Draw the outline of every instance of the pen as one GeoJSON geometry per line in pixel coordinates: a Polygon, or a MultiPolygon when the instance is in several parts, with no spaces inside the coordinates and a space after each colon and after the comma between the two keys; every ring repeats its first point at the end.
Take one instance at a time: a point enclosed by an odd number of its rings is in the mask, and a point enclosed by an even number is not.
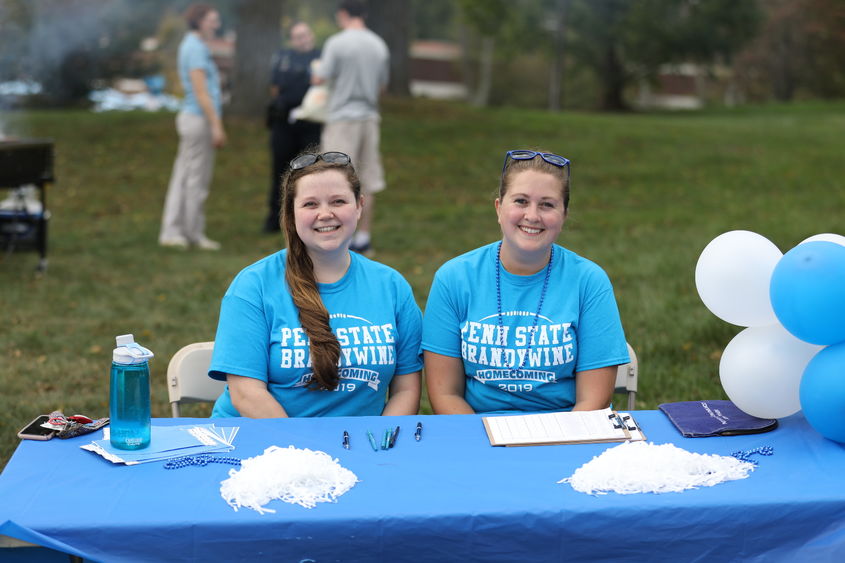
{"type": "Polygon", "coordinates": [[[400,427],[397,425],[390,438],[388,447],[389,449],[393,447],[394,447],[395,442],[399,432],[400,427]]]}
{"type": "Polygon", "coordinates": [[[388,449],[390,441],[391,433],[389,427],[387,430],[386,428],[384,435],[381,449],[384,450],[388,449]]]}
{"type": "Polygon", "coordinates": [[[374,451],[378,451],[378,447],[376,443],[375,439],[371,431],[367,430],[367,433],[369,441],[374,451]]]}
{"type": "Polygon", "coordinates": [[[422,423],[418,422],[416,426],[415,435],[415,440],[420,442],[422,430],[422,423]]]}
{"type": "Polygon", "coordinates": [[[343,431],[343,446],[346,450],[350,449],[349,435],[347,431],[343,431]]]}
{"type": "Polygon", "coordinates": [[[623,417],[623,421],[628,421],[628,419],[632,425],[633,423],[633,427],[631,426],[627,426],[628,431],[633,430],[641,431],[638,424],[634,418],[630,415],[627,415],[623,417]]]}
{"type": "Polygon", "coordinates": [[[610,414],[609,413],[608,418],[612,424],[614,429],[624,429],[624,423],[618,413],[614,412],[610,414]]]}

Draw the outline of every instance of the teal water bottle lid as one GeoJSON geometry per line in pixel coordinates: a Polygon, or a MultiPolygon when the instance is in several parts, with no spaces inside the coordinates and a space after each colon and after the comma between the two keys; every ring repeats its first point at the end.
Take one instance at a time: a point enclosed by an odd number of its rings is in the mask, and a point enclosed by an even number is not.
{"type": "Polygon", "coordinates": [[[141,346],[135,342],[133,334],[121,335],[116,337],[116,347],[113,352],[113,360],[115,363],[128,364],[135,364],[142,363],[155,356],[149,349],[141,346]]]}

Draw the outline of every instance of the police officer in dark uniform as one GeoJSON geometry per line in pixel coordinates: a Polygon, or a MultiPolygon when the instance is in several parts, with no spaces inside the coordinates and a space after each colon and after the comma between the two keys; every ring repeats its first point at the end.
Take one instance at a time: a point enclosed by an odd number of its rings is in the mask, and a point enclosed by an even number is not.
{"type": "Polygon", "coordinates": [[[267,124],[271,131],[271,145],[273,165],[269,200],[269,211],[264,227],[265,232],[280,232],[280,180],[290,160],[309,146],[319,145],[322,125],[316,122],[301,120],[289,121],[290,110],[300,105],[310,85],[312,61],[320,57],[320,51],[314,47],[314,36],[309,26],[300,21],[290,28],[290,49],[280,49],[273,58],[271,85],[271,93],[272,99],[267,112],[267,124]]]}

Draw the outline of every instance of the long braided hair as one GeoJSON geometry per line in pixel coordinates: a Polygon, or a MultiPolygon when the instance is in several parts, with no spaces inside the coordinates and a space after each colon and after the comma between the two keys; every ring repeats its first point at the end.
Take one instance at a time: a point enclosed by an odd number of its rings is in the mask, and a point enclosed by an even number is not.
{"type": "Polygon", "coordinates": [[[339,382],[338,367],[340,356],[340,345],[329,324],[329,314],[321,298],[314,272],[313,263],[305,245],[296,230],[294,212],[294,198],[296,197],[297,183],[303,177],[328,170],[337,170],[344,174],[349,183],[356,203],[360,201],[361,191],[360,181],[351,164],[346,165],[327,163],[321,159],[313,164],[297,170],[288,170],[282,177],[282,206],[280,222],[287,241],[287,253],[285,278],[294,303],[298,310],[300,322],[310,341],[310,353],[313,376],[308,386],[314,389],[335,390],[339,382]]]}

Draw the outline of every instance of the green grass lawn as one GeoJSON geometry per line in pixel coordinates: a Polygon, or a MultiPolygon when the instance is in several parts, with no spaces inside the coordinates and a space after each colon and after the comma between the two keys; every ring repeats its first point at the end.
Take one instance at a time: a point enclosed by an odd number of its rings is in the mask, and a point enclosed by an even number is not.
{"type": "MultiPolygon", "coordinates": [[[[382,144],[389,187],[378,199],[374,232],[376,259],[395,267],[408,278],[422,307],[435,269],[447,259],[498,237],[493,201],[504,152],[511,148],[542,147],[573,159],[571,213],[559,242],[602,265],[613,280],[627,337],[640,357],[638,408],[653,408],[666,401],[724,397],[717,375],[720,352],[739,329],[715,318],[700,302],[694,284],[694,267],[701,250],[719,233],[744,228],[766,236],[785,251],[813,233],[845,231],[845,165],[841,148],[845,104],[820,104],[676,114],[559,114],[513,109],[484,110],[435,102],[388,101],[385,106],[382,144]]],[[[153,352],[153,417],[170,416],[165,380],[167,361],[182,345],[214,339],[220,299],[235,272],[282,246],[282,237],[260,234],[269,180],[267,133],[259,122],[227,120],[230,145],[219,153],[207,213],[209,235],[225,245],[217,254],[160,249],[157,238],[163,199],[176,147],[173,114],[45,112],[14,116],[16,134],[55,139],[57,183],[50,190],[49,270],[46,276],[36,276],[37,254],[20,251],[0,257],[0,412],[0,468],[17,445],[16,431],[38,414],[54,410],[98,416],[108,415],[108,375],[115,335],[131,332],[153,352]]],[[[190,405],[183,412],[191,417],[208,415],[208,405],[190,405]]]]}

